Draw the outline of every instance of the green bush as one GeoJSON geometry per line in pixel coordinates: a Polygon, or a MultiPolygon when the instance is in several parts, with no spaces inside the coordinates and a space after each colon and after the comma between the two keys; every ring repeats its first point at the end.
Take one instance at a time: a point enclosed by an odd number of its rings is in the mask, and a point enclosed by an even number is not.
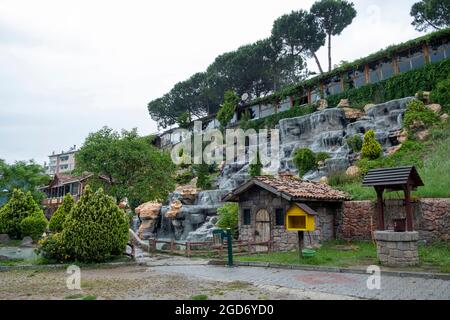
{"type": "Polygon", "coordinates": [[[50,220],[49,227],[49,229],[53,232],[61,232],[63,229],[63,223],[65,222],[66,218],[74,206],[75,202],[71,194],[69,192],[64,198],[62,203],[52,216],[50,220]]]}
{"type": "Polygon", "coordinates": [[[446,78],[448,79],[442,81],[437,84],[435,89],[431,92],[430,99],[433,103],[437,103],[442,105],[443,109],[443,112],[448,113],[450,112],[450,78],[446,78]]]}
{"type": "Polygon", "coordinates": [[[379,158],[382,154],[382,148],[380,144],[375,138],[375,132],[372,130],[368,130],[364,136],[364,140],[361,152],[361,157],[362,159],[366,159],[373,160],[379,158]]]}
{"type": "Polygon", "coordinates": [[[238,227],[239,211],[239,207],[237,203],[228,203],[221,207],[217,210],[219,218],[218,222],[217,224],[219,228],[226,229],[230,228],[233,236],[235,238],[239,237],[238,236],[238,227]]]}
{"type": "Polygon", "coordinates": [[[252,178],[253,177],[261,176],[262,165],[260,161],[259,151],[257,155],[257,159],[256,163],[252,164],[249,165],[249,174],[252,178]]]}
{"type": "Polygon", "coordinates": [[[38,252],[42,257],[51,261],[60,262],[70,261],[71,257],[68,253],[67,249],[64,244],[62,240],[62,233],[55,233],[57,234],[52,234],[47,237],[39,242],[40,246],[38,252]]]}
{"type": "Polygon", "coordinates": [[[128,231],[129,229],[128,216],[116,204],[115,200],[104,193],[103,189],[99,189],[94,193],[88,185],[83,194],[67,217],[61,235],[57,234],[43,241],[43,249],[46,257],[64,261],[95,262],[102,262],[114,256],[121,255],[125,250],[129,235],[128,231]]]}
{"type": "Polygon", "coordinates": [[[212,187],[212,178],[210,174],[210,168],[208,164],[204,163],[197,165],[194,166],[194,170],[197,176],[197,187],[203,190],[210,190],[212,187]]]}
{"type": "Polygon", "coordinates": [[[227,128],[225,127],[229,124],[233,117],[236,109],[236,107],[240,99],[236,94],[235,92],[230,90],[231,91],[226,91],[224,95],[224,103],[221,105],[216,117],[220,124],[222,128],[227,128]]]}
{"type": "Polygon", "coordinates": [[[360,136],[361,135],[354,135],[354,136],[347,138],[347,143],[351,150],[355,153],[357,153],[361,151],[363,143],[363,141],[360,136]]]}
{"type": "Polygon", "coordinates": [[[20,224],[22,235],[22,237],[29,236],[34,240],[38,240],[43,234],[46,230],[48,225],[48,222],[43,213],[39,214],[41,215],[30,216],[23,219],[20,224]]]}
{"type": "Polygon", "coordinates": [[[331,158],[331,157],[329,153],[325,152],[320,152],[316,154],[316,160],[317,164],[319,162],[326,162],[324,161],[331,158]]]}
{"type": "Polygon", "coordinates": [[[25,218],[32,216],[39,217],[43,216],[43,212],[33,198],[32,194],[29,192],[25,193],[19,189],[15,189],[12,194],[9,200],[0,210],[0,232],[8,234],[10,237],[18,239],[23,238],[21,223],[25,218]]]}
{"type": "Polygon", "coordinates": [[[439,117],[434,112],[427,108],[426,108],[424,103],[418,100],[413,100],[408,103],[404,119],[404,128],[410,128],[415,121],[422,122],[427,128],[439,122],[439,117]]]}
{"type": "Polygon", "coordinates": [[[307,172],[316,168],[316,156],[311,150],[307,148],[302,148],[304,149],[298,149],[295,151],[293,161],[299,172],[299,176],[304,176],[307,172]]]}
{"type": "Polygon", "coordinates": [[[176,176],[175,181],[179,184],[184,185],[189,183],[195,176],[192,171],[185,171],[187,172],[183,172],[183,173],[176,176]]]}

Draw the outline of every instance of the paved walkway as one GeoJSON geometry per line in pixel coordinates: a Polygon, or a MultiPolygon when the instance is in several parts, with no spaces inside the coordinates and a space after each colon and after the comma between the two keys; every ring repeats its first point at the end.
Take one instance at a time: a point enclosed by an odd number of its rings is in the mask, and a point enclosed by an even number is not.
{"type": "Polygon", "coordinates": [[[287,288],[322,293],[368,299],[409,300],[425,300],[429,299],[444,300],[450,300],[450,281],[407,277],[381,276],[381,290],[369,290],[366,283],[369,275],[355,274],[346,274],[325,272],[275,269],[268,268],[242,267],[229,268],[221,266],[201,265],[169,265],[161,266],[149,264],[151,268],[159,271],[178,274],[210,280],[223,281],[243,281],[262,286],[269,286],[283,289],[287,288]]]}

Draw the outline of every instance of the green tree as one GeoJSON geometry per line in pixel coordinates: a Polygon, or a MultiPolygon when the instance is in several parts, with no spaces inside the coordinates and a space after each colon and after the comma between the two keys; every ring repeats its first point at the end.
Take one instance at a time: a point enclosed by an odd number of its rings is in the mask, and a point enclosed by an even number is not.
{"type": "Polygon", "coordinates": [[[411,9],[410,14],[414,19],[412,23],[416,30],[421,31],[425,31],[430,28],[435,28],[433,29],[439,30],[450,27],[450,0],[423,0],[414,4],[411,9]]]}
{"type": "Polygon", "coordinates": [[[80,150],[76,153],[77,169],[78,173],[87,171],[106,178],[109,183],[106,191],[118,200],[128,198],[132,206],[149,201],[166,199],[168,193],[174,190],[175,186],[174,178],[175,174],[175,166],[172,161],[169,154],[158,149],[151,145],[151,137],[139,137],[136,129],[129,131],[123,130],[121,134],[109,128],[105,127],[97,132],[89,134],[80,150]]]}
{"type": "Polygon", "coordinates": [[[450,78],[447,79],[443,81],[442,81],[437,84],[435,89],[431,92],[430,99],[431,99],[433,103],[437,103],[442,105],[443,109],[443,112],[450,112],[450,78]]]}
{"type": "Polygon", "coordinates": [[[300,177],[304,175],[309,171],[314,169],[316,166],[316,156],[313,151],[307,148],[303,148],[301,149],[297,149],[294,154],[293,161],[299,172],[300,177]]]}
{"type": "Polygon", "coordinates": [[[46,220],[43,212],[32,196],[31,192],[24,193],[24,192],[18,189],[14,189],[9,200],[0,210],[0,233],[5,233],[14,238],[18,239],[31,234],[26,234],[29,229],[23,230],[23,226],[21,224],[23,220],[29,217],[34,217],[42,221],[46,220]]]}
{"type": "Polygon", "coordinates": [[[298,11],[293,11],[289,14],[284,15],[277,19],[274,23],[272,31],[272,41],[276,42],[281,49],[281,55],[285,57],[297,58],[299,59],[298,66],[302,66],[304,63],[302,56],[309,58],[313,56],[321,73],[323,73],[322,67],[316,53],[325,43],[326,35],[315,16],[304,10],[300,10],[298,11]]]}
{"type": "Polygon", "coordinates": [[[33,161],[25,162],[27,161],[19,161],[9,165],[0,159],[0,206],[1,206],[8,201],[12,194],[14,189],[20,189],[26,192],[30,191],[34,199],[39,203],[43,200],[45,196],[38,188],[49,183],[50,177],[45,174],[44,168],[33,161]]]}
{"type": "Polygon", "coordinates": [[[61,232],[63,229],[63,225],[68,215],[72,209],[74,207],[75,203],[74,199],[70,193],[69,192],[64,198],[62,203],[54,213],[51,218],[49,224],[49,229],[53,232],[61,232]]]}
{"type": "Polygon", "coordinates": [[[129,235],[129,223],[127,215],[116,205],[116,201],[111,197],[105,194],[101,188],[94,193],[88,185],[83,194],[75,206],[70,212],[65,222],[61,238],[63,248],[67,253],[71,260],[83,262],[102,262],[114,256],[121,255],[125,250],[129,235]]]}
{"type": "Polygon", "coordinates": [[[226,229],[230,228],[234,239],[238,237],[238,227],[239,211],[239,207],[237,203],[228,203],[217,209],[219,219],[217,224],[219,228],[226,229]]]}
{"type": "Polygon", "coordinates": [[[217,115],[217,119],[223,129],[229,124],[233,117],[236,110],[237,105],[240,100],[240,99],[236,94],[234,91],[226,91],[224,97],[224,101],[220,108],[220,109],[217,115]]]}
{"type": "Polygon", "coordinates": [[[372,130],[370,130],[365,133],[363,145],[362,144],[361,157],[363,159],[374,160],[378,158],[382,155],[382,148],[380,144],[375,138],[375,132],[372,130]]]}
{"type": "Polygon", "coordinates": [[[353,3],[343,0],[322,0],[315,2],[311,8],[311,13],[319,19],[321,26],[327,35],[328,37],[328,49],[329,71],[333,70],[332,69],[331,40],[332,36],[340,35],[345,28],[352,23],[357,14],[353,3]]]}

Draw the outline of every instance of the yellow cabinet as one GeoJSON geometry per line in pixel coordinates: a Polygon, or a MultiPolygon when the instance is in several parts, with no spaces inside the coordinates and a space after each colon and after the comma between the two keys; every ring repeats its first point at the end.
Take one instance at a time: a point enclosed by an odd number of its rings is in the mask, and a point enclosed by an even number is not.
{"type": "Polygon", "coordinates": [[[306,205],[299,203],[294,203],[291,207],[287,212],[286,217],[286,229],[289,231],[315,231],[315,217],[317,213],[306,205]]]}

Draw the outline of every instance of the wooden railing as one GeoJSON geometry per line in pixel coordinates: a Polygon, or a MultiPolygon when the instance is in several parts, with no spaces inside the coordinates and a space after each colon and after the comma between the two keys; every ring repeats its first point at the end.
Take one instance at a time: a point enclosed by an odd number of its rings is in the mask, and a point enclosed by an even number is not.
{"type": "MultiPolygon", "coordinates": [[[[226,241],[222,244],[216,244],[212,241],[204,242],[181,242],[173,240],[169,241],[165,240],[150,239],[149,242],[148,250],[150,254],[164,253],[181,255],[189,257],[197,255],[206,255],[223,257],[227,255],[227,249],[228,245],[226,241]]],[[[249,255],[257,253],[263,253],[272,252],[272,241],[264,242],[240,241],[235,240],[232,244],[233,250],[233,255],[249,255]]]]}

